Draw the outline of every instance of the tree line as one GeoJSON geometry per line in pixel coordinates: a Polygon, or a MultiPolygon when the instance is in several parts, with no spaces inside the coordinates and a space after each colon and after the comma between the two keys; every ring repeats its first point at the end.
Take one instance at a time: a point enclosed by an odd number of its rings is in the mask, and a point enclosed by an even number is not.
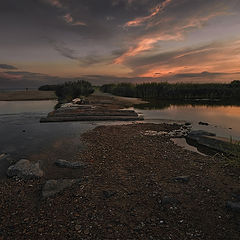
{"type": "Polygon", "coordinates": [[[102,85],[100,88],[101,91],[114,94],[115,95],[129,97],[136,97],[146,99],[164,99],[168,100],[175,99],[187,100],[194,99],[240,99],[240,80],[235,80],[228,84],[218,83],[195,84],[193,83],[179,83],[171,84],[166,82],[158,83],[151,83],[133,84],[129,83],[109,84],[102,85]]]}
{"type": "Polygon", "coordinates": [[[62,84],[54,85],[46,85],[39,87],[39,90],[44,91],[55,91],[55,92],[57,96],[60,101],[66,101],[68,102],[75,98],[77,98],[81,96],[87,96],[94,92],[94,89],[92,85],[88,81],[80,80],[79,81],[71,82],[66,82],[62,84]]]}

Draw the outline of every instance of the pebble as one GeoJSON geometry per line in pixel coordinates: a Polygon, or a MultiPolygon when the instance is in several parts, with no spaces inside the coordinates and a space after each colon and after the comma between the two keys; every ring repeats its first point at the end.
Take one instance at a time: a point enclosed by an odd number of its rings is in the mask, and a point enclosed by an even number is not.
{"type": "Polygon", "coordinates": [[[179,200],[176,199],[172,197],[166,196],[165,196],[161,199],[160,203],[163,205],[172,204],[179,204],[180,203],[179,200]]]}
{"type": "Polygon", "coordinates": [[[228,201],[226,205],[227,208],[235,212],[240,212],[240,202],[236,202],[228,201]]]}
{"type": "Polygon", "coordinates": [[[75,229],[76,231],[80,231],[81,229],[81,225],[75,225],[75,229]]]}
{"type": "Polygon", "coordinates": [[[172,179],[175,180],[173,181],[185,183],[189,182],[190,178],[190,176],[178,176],[172,179]]]}
{"type": "Polygon", "coordinates": [[[112,191],[103,191],[103,194],[104,198],[110,198],[116,194],[116,192],[112,191]]]}

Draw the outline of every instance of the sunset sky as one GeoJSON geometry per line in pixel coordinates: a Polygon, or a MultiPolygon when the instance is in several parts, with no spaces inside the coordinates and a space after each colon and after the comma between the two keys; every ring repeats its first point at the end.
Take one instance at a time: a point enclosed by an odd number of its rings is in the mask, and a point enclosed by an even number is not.
{"type": "Polygon", "coordinates": [[[99,85],[103,83],[116,82],[147,82],[152,81],[187,82],[228,82],[240,78],[240,0],[235,0],[0,0],[0,27],[1,31],[0,44],[0,88],[19,87],[35,87],[46,83],[53,84],[68,80],[85,79],[99,85]]]}

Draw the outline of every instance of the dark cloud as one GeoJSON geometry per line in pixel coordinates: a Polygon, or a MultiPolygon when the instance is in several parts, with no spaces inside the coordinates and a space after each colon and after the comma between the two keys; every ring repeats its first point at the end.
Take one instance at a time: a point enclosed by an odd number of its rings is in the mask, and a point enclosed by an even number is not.
{"type": "Polygon", "coordinates": [[[218,73],[210,72],[204,71],[206,72],[196,73],[183,73],[174,75],[175,77],[180,78],[193,78],[206,77],[210,78],[208,77],[214,77],[223,75],[227,75],[230,73],[218,73]]]}
{"type": "Polygon", "coordinates": [[[58,52],[63,56],[70,59],[74,60],[78,60],[78,57],[76,55],[76,51],[66,46],[67,45],[63,42],[56,41],[52,40],[49,40],[49,41],[57,52],[58,52]]]}
{"type": "Polygon", "coordinates": [[[0,69],[6,69],[11,70],[15,70],[18,69],[14,66],[6,64],[0,64],[0,69]]]}
{"type": "MultiPolygon", "coordinates": [[[[65,78],[27,72],[28,64],[30,69],[37,69],[35,64],[39,63],[39,72],[48,72],[42,66],[47,63],[61,66],[66,63],[66,72],[70,73],[69,66],[76,70],[71,76],[77,76],[81,70],[76,69],[76,64],[82,70],[89,66],[100,73],[108,71],[101,71],[100,65],[116,68],[116,75],[130,77],[128,81],[143,80],[136,78],[151,70],[159,75],[163,74],[156,68],[163,66],[167,68],[185,68],[196,66],[196,69],[173,72],[173,78],[196,78],[200,71],[200,77],[210,78],[209,74],[202,75],[201,71],[218,72],[218,70],[206,69],[204,64],[200,70],[200,61],[207,62],[211,66],[224,62],[223,53],[219,59],[213,56],[222,52],[221,47],[228,48],[224,45],[214,42],[222,37],[229,30],[225,26],[220,35],[214,36],[215,26],[222,26],[226,23],[232,28],[233,18],[238,27],[240,22],[239,18],[240,2],[236,0],[139,0],[20,0],[1,1],[0,16],[0,26],[2,34],[0,40],[1,53],[0,60],[5,63],[0,65],[0,69],[16,70],[16,68],[7,68],[12,61],[18,66],[24,66],[25,72],[17,71],[13,73],[7,72],[6,74],[30,81],[54,81],[61,81],[65,78]],[[198,36],[189,40],[188,36],[198,30],[202,32],[198,36]],[[203,31],[210,21],[217,19],[207,31],[203,31]],[[220,16],[222,21],[217,21],[220,16]],[[204,34],[207,40],[203,39],[204,34]]],[[[231,50],[233,58],[240,52],[238,48],[231,50]]],[[[127,80],[128,78],[111,78],[116,81],[127,80]]],[[[232,36],[240,35],[232,30],[232,36]]],[[[237,65],[232,68],[236,72],[237,65]]],[[[228,58],[229,67],[231,62],[228,58]]]]}
{"type": "Polygon", "coordinates": [[[71,77],[73,78],[68,77],[50,76],[50,75],[23,71],[13,72],[8,71],[3,73],[7,75],[2,76],[0,72],[0,84],[1,88],[5,88],[11,86],[17,87],[20,88],[32,87],[36,88],[42,85],[49,84],[57,84],[69,81],[86,80],[91,82],[92,84],[97,85],[107,84],[109,83],[130,82],[134,83],[141,82],[150,82],[154,80],[155,81],[161,81],[161,79],[146,78],[136,77],[130,78],[132,77],[103,76],[105,75],[85,75],[77,77],[71,77]]]}

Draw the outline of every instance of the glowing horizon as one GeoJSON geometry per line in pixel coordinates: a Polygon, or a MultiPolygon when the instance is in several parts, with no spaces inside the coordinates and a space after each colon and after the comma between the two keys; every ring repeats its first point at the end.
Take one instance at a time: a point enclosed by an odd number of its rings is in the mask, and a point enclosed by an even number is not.
{"type": "Polygon", "coordinates": [[[128,81],[132,82],[155,81],[184,82],[229,82],[236,79],[240,79],[240,2],[236,0],[211,1],[203,0],[192,1],[188,0],[98,0],[86,1],[42,0],[34,3],[29,0],[10,0],[1,3],[1,28],[4,33],[0,40],[0,86],[32,85],[36,86],[46,83],[55,83],[78,78],[89,80],[99,85],[106,82],[128,81]]]}

